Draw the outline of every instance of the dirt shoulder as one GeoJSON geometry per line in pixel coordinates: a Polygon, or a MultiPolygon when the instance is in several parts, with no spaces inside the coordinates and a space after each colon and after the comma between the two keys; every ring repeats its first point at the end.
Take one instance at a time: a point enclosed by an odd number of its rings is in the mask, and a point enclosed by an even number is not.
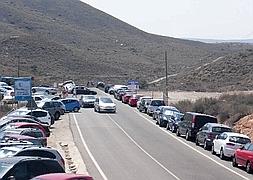
{"type": "Polygon", "coordinates": [[[70,173],[87,174],[88,174],[85,164],[77,147],[75,144],[71,130],[70,123],[70,118],[71,114],[66,114],[62,116],[61,116],[60,120],[56,121],[54,125],[52,126],[51,130],[51,134],[49,138],[48,139],[48,146],[55,148],[60,152],[65,161],[65,168],[66,172],[70,173]]]}

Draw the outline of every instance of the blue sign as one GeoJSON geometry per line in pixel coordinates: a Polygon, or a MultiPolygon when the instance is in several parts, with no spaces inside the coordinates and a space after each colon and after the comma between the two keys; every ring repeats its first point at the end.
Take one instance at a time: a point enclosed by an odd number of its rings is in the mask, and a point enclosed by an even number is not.
{"type": "Polygon", "coordinates": [[[28,101],[32,99],[32,81],[30,77],[21,77],[19,78],[15,78],[14,88],[15,100],[18,101],[28,101]]]}
{"type": "Polygon", "coordinates": [[[127,83],[128,89],[135,90],[139,90],[139,82],[136,80],[129,80],[127,83]]]}

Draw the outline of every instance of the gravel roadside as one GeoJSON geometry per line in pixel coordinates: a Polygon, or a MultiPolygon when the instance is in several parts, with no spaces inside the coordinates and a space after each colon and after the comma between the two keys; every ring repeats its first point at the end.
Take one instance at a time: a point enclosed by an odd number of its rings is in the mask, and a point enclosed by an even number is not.
{"type": "Polygon", "coordinates": [[[48,146],[52,147],[57,149],[64,159],[65,161],[65,168],[66,172],[71,173],[84,174],[88,174],[85,164],[77,147],[75,144],[72,133],[70,127],[70,118],[71,114],[67,113],[64,114],[66,115],[61,116],[61,118],[55,122],[55,123],[51,128],[51,133],[49,138],[48,139],[48,146]]]}

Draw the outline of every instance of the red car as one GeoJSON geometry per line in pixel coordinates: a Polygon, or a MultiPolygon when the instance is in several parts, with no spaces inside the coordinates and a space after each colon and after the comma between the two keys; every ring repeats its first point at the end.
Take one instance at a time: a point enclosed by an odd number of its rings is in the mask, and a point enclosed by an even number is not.
{"type": "Polygon", "coordinates": [[[144,95],[136,94],[134,95],[132,95],[129,99],[128,104],[132,107],[137,107],[137,101],[140,100],[138,99],[144,95]]]}
{"type": "Polygon", "coordinates": [[[132,95],[133,94],[126,94],[122,96],[122,103],[128,104],[129,100],[132,95]]]}
{"type": "Polygon", "coordinates": [[[253,171],[253,144],[251,143],[249,143],[247,144],[241,148],[237,149],[235,153],[232,161],[232,165],[235,167],[239,166],[237,165],[241,165],[245,167],[246,167],[246,172],[248,173],[252,173],[253,171]]]}
{"type": "Polygon", "coordinates": [[[35,123],[21,122],[17,122],[15,123],[10,123],[9,126],[16,128],[31,128],[40,129],[46,136],[47,134],[47,132],[43,126],[39,124],[35,123]]]}
{"type": "Polygon", "coordinates": [[[87,175],[77,174],[61,173],[50,173],[52,174],[47,174],[38,176],[31,179],[32,180],[93,180],[93,178],[92,177],[87,175]]]}

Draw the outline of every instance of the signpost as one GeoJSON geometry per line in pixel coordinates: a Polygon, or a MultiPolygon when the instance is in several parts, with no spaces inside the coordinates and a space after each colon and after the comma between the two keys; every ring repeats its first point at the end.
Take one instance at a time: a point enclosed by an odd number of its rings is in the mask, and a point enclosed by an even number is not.
{"type": "Polygon", "coordinates": [[[140,90],[139,89],[139,82],[136,80],[129,80],[127,83],[128,89],[134,91],[140,90]]]}
{"type": "Polygon", "coordinates": [[[32,90],[31,92],[32,86],[32,82],[31,77],[22,77],[18,78],[15,78],[14,88],[15,98],[16,101],[30,101],[32,98],[32,90]]]}

